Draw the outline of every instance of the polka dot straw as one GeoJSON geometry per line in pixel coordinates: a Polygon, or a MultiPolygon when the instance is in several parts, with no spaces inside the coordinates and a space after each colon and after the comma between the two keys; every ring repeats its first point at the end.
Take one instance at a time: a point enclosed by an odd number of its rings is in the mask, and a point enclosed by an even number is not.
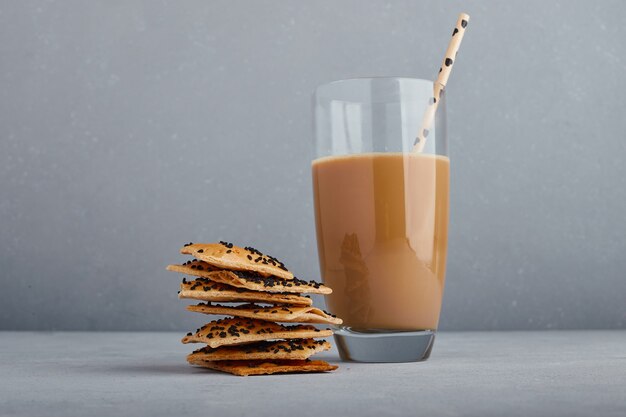
{"type": "Polygon", "coordinates": [[[433,97],[430,98],[428,106],[423,118],[420,130],[415,141],[413,149],[414,152],[422,152],[425,145],[429,130],[434,119],[439,102],[448,80],[468,23],[471,16],[462,12],[459,16],[454,29],[436,81],[434,83],[433,97]]]}

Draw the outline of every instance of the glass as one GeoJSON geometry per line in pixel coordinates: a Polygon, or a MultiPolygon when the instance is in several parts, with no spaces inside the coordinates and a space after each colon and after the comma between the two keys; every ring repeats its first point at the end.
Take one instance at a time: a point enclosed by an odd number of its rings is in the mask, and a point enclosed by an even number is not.
{"type": "Polygon", "coordinates": [[[327,308],[345,321],[336,330],[335,337],[342,359],[368,362],[405,362],[426,360],[430,355],[438,324],[445,279],[449,201],[449,161],[447,154],[445,98],[441,97],[434,123],[428,130],[423,152],[412,152],[426,110],[433,97],[433,82],[419,79],[383,77],[342,80],[317,87],[314,97],[316,159],[312,163],[317,238],[321,277],[334,291],[326,297],[327,308]]]}

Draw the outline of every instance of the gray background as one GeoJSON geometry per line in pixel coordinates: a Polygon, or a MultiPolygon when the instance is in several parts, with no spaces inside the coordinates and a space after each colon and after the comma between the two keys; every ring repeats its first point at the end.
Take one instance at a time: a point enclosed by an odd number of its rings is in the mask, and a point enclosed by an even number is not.
{"type": "Polygon", "coordinates": [[[309,165],[312,156],[310,93],[316,85],[340,78],[375,75],[434,77],[458,12],[465,10],[473,17],[448,88],[449,131],[453,164],[449,270],[441,327],[447,329],[626,328],[625,137],[626,6],[621,1],[489,1],[237,1],[14,1],[0,2],[0,329],[189,329],[205,319],[186,312],[176,296],[179,277],[164,271],[165,264],[182,259],[176,252],[183,242],[225,240],[252,245],[280,257],[303,278],[318,276],[309,165]]]}

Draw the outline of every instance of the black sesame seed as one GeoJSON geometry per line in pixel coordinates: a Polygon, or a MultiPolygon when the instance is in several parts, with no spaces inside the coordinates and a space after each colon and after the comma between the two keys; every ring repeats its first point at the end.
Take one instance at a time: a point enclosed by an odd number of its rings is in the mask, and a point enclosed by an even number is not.
{"type": "Polygon", "coordinates": [[[452,36],[453,36],[457,35],[455,34],[458,33],[458,29],[456,28],[454,28],[452,36]]]}
{"type": "Polygon", "coordinates": [[[200,249],[196,252],[201,253],[205,252],[204,251],[203,249],[200,249]]]}
{"type": "Polygon", "coordinates": [[[461,25],[463,28],[467,28],[466,27],[468,23],[464,18],[461,23],[461,25]]]}
{"type": "Polygon", "coordinates": [[[450,58],[446,58],[445,61],[445,65],[448,67],[453,64],[453,60],[450,58]]]}

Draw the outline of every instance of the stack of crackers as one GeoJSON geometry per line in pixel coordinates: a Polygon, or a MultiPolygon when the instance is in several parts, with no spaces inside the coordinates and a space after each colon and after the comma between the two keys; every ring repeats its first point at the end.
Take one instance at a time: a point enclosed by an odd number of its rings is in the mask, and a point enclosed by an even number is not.
{"type": "Polygon", "coordinates": [[[193,352],[186,358],[190,364],[243,376],[280,373],[332,371],[338,367],[324,361],[308,359],[313,354],[331,349],[329,341],[315,339],[328,337],[333,334],[331,329],[319,329],[311,325],[283,325],[278,323],[342,324],[342,320],[331,314],[312,306],[311,298],[302,294],[328,294],[332,292],[330,288],[314,281],[305,281],[295,278],[282,262],[251,247],[242,248],[221,240],[219,243],[199,244],[187,243],[179,252],[196,258],[183,264],[167,266],[168,270],[194,276],[190,281],[183,277],[178,297],[206,301],[186,308],[191,311],[211,315],[229,316],[208,323],[182,339],[183,343],[203,343],[208,345],[193,352]]]}

